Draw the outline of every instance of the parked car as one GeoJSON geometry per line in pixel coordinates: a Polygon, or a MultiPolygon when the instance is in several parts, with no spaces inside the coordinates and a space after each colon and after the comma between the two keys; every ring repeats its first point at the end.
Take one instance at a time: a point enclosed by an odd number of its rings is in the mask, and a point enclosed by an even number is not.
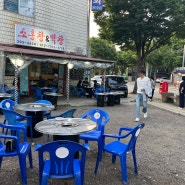
{"type": "Polygon", "coordinates": [[[110,88],[110,91],[123,91],[124,95],[123,93],[123,97],[125,97],[125,99],[128,95],[128,88],[125,81],[123,76],[113,75],[106,75],[105,78],[105,84],[106,88],[110,88]]]}
{"type": "Polygon", "coordinates": [[[91,79],[91,86],[93,86],[94,82],[94,80],[97,80],[97,82],[100,86],[102,81],[102,76],[100,75],[96,75],[92,78],[91,79]]]}
{"type": "Polygon", "coordinates": [[[160,77],[162,78],[157,78],[156,81],[156,83],[160,83],[165,81],[169,83],[171,83],[171,79],[166,77],[160,77]]]}
{"type": "MultiPolygon", "coordinates": [[[[123,93],[123,97],[125,97],[125,99],[128,95],[128,88],[125,81],[123,76],[115,75],[105,75],[105,87],[106,89],[109,88],[111,92],[112,91],[122,91],[123,93]]],[[[104,76],[98,75],[97,75],[92,78],[91,79],[91,83],[92,85],[90,86],[93,86],[93,80],[97,80],[98,83],[101,84],[103,77],[104,76]]]]}

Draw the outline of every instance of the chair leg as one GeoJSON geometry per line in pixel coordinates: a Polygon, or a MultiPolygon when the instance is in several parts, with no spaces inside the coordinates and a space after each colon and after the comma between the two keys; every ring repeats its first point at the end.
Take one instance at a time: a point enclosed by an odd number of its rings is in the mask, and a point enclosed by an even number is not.
{"type": "MultiPolygon", "coordinates": [[[[7,125],[6,124],[6,120],[5,118],[3,124],[7,125]]],[[[2,133],[4,133],[4,126],[2,129],[2,133]]]]}
{"type": "Polygon", "coordinates": [[[101,163],[102,157],[102,146],[101,142],[98,142],[98,151],[96,163],[95,169],[94,172],[96,176],[98,169],[100,161],[101,163]]]}
{"type": "Polygon", "coordinates": [[[0,157],[0,168],[1,170],[2,161],[3,157],[0,157]]]}
{"type": "Polygon", "coordinates": [[[115,163],[116,161],[116,155],[112,155],[112,163],[115,163]]]}
{"type": "Polygon", "coordinates": [[[122,180],[124,184],[127,184],[128,180],[127,182],[127,167],[126,156],[127,154],[124,155],[120,156],[119,155],[120,159],[121,170],[122,176],[122,180]]]}
{"type": "Polygon", "coordinates": [[[22,183],[25,185],[27,184],[27,180],[26,169],[26,155],[19,155],[19,162],[21,174],[22,183]]]}
{"type": "Polygon", "coordinates": [[[136,153],[134,149],[132,152],[132,153],[134,165],[134,171],[137,175],[138,173],[137,162],[136,157],[136,153]]]}
{"type": "Polygon", "coordinates": [[[74,177],[74,184],[77,185],[83,185],[83,183],[81,177],[81,173],[77,173],[79,174],[75,174],[74,177]]]}
{"type": "Polygon", "coordinates": [[[29,160],[30,168],[33,168],[32,157],[32,155],[31,148],[28,154],[28,155],[29,160]]]}
{"type": "Polygon", "coordinates": [[[48,185],[48,175],[44,174],[46,175],[42,175],[42,180],[40,185],[48,185]]]}

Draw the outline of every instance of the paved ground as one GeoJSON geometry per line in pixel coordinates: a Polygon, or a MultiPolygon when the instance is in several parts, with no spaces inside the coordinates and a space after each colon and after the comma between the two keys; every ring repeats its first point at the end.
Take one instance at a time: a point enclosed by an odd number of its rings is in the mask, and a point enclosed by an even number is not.
{"type": "MultiPolygon", "coordinates": [[[[185,185],[185,146],[184,142],[185,138],[184,134],[185,132],[184,121],[185,111],[177,109],[177,107],[171,104],[162,103],[156,89],[154,101],[149,103],[148,117],[147,119],[141,118],[141,122],[145,122],[145,126],[142,131],[137,143],[137,156],[139,171],[138,176],[133,173],[133,164],[131,156],[128,154],[127,166],[128,164],[128,179],[130,185],[185,185]]],[[[85,185],[122,185],[121,179],[120,164],[118,159],[115,164],[111,164],[111,156],[105,152],[103,155],[103,159],[99,167],[98,175],[93,175],[97,151],[97,147],[96,143],[91,142],[90,145],[91,150],[87,154],[87,159],[85,175],[85,185]]],[[[135,117],[135,95],[129,93],[129,99],[122,98],[121,105],[117,105],[112,107],[107,106],[103,107],[110,115],[111,119],[106,126],[105,133],[116,133],[121,126],[128,126],[132,127],[136,125],[134,121],[135,117]]],[[[53,115],[71,108],[76,108],[75,117],[79,117],[83,113],[93,107],[96,107],[96,102],[94,99],[82,98],[71,98],[69,103],[66,103],[66,100],[63,96],[58,103],[59,105],[57,110],[53,111],[53,115]]],[[[16,185],[20,183],[20,173],[17,158],[13,158],[11,159],[4,159],[0,173],[0,184],[16,185]]],[[[33,169],[27,168],[28,180],[28,185],[33,185],[38,184],[38,167],[37,152],[34,152],[35,143],[46,143],[46,135],[34,139],[34,145],[32,145],[33,162],[34,166],[33,169]]],[[[48,184],[53,185],[73,185],[73,180],[53,180],[48,184]]],[[[128,84],[130,93],[133,86],[132,82],[131,84],[128,84]]],[[[32,99],[26,98],[21,102],[32,101],[32,99]]],[[[170,90],[177,92],[179,92],[171,87],[170,90]]],[[[0,114],[0,120],[3,121],[3,116],[0,114]]]]}

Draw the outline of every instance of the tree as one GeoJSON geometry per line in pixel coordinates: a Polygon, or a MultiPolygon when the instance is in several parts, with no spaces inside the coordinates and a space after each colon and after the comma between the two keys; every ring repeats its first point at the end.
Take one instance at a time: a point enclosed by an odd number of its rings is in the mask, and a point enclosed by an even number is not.
{"type": "Polygon", "coordinates": [[[167,45],[163,46],[151,53],[147,56],[146,61],[148,63],[152,66],[154,73],[154,75],[158,68],[159,69],[165,69],[169,72],[173,71],[175,69],[173,68],[179,67],[182,65],[183,53],[183,49],[184,39],[180,39],[176,37],[172,37],[167,45]]]}
{"type": "Polygon", "coordinates": [[[116,50],[115,45],[111,44],[109,41],[98,38],[93,37],[91,38],[90,39],[90,43],[91,57],[104,59],[106,60],[110,60],[115,61],[116,59],[117,53],[116,55],[116,50]]]}
{"type": "Polygon", "coordinates": [[[100,37],[121,46],[122,49],[127,48],[136,50],[137,60],[137,71],[144,66],[145,60],[149,54],[168,42],[171,37],[180,33],[182,34],[181,37],[185,31],[185,0],[134,0],[130,1],[126,0],[104,0],[103,12],[95,12],[95,21],[100,27],[100,37]]]}
{"type": "Polygon", "coordinates": [[[136,55],[132,52],[134,51],[128,50],[126,51],[117,51],[117,55],[116,66],[120,69],[118,70],[122,73],[121,74],[125,73],[126,68],[129,67],[135,67],[136,61],[136,55]]]}
{"type": "Polygon", "coordinates": [[[116,50],[115,45],[111,44],[109,41],[94,37],[93,37],[91,38],[90,39],[90,43],[91,57],[99,58],[107,60],[115,60],[116,58],[116,50]]]}

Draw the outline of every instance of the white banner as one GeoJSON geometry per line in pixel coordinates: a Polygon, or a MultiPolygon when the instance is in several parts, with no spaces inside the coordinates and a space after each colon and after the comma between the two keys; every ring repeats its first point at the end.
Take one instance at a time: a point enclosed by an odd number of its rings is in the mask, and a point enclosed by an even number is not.
{"type": "Polygon", "coordinates": [[[56,50],[65,51],[65,37],[63,33],[47,30],[40,28],[33,27],[24,25],[17,25],[19,24],[15,25],[15,44],[19,45],[23,45],[25,46],[43,48],[47,49],[56,50]]]}

